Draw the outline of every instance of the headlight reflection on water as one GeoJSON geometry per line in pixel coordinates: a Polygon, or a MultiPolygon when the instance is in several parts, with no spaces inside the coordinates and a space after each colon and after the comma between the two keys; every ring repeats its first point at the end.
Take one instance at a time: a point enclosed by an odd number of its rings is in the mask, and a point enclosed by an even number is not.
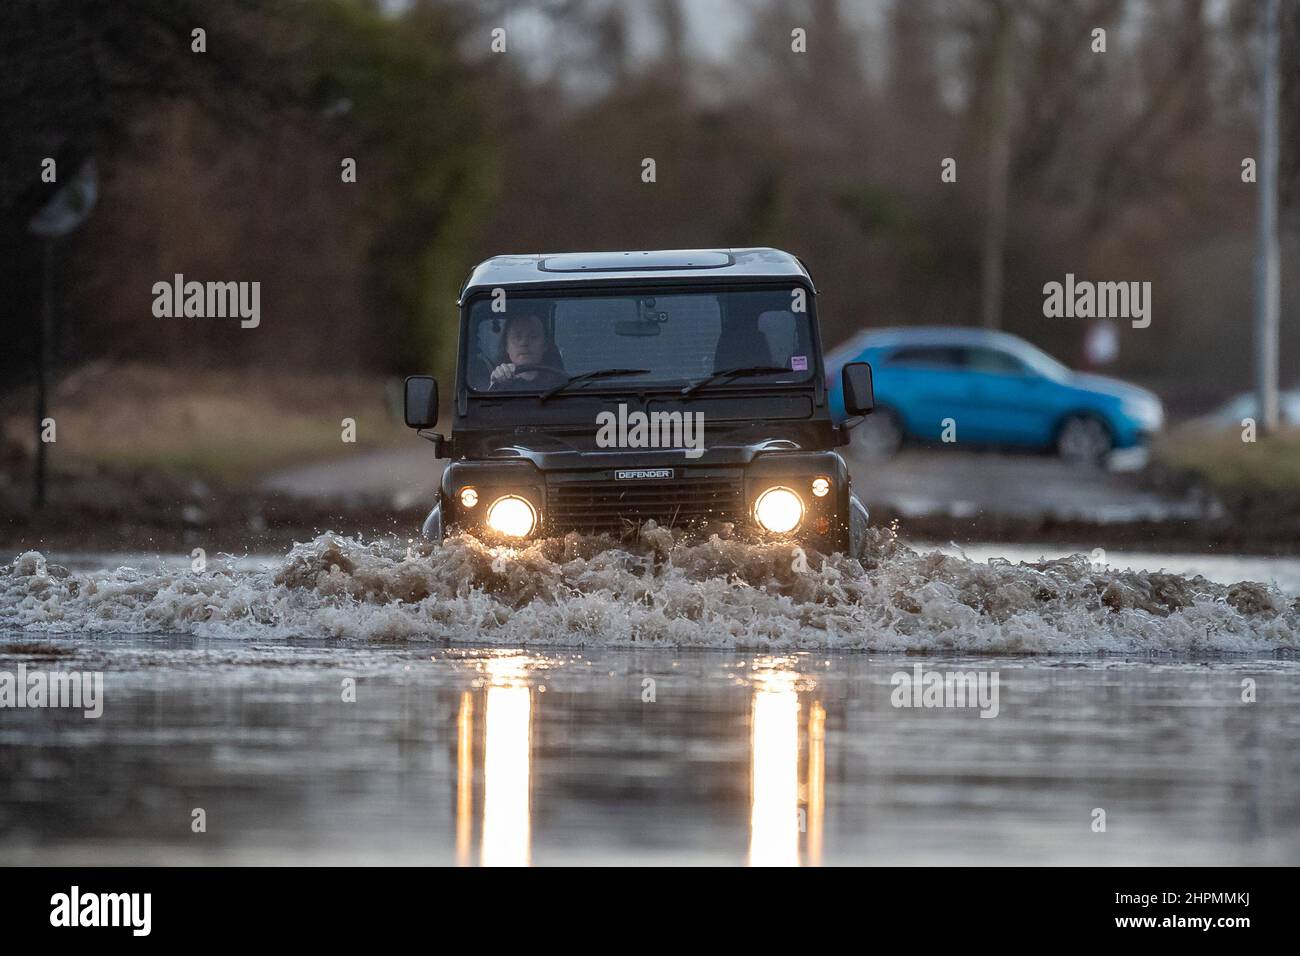
{"type": "MultiPolygon", "coordinates": [[[[531,776],[532,694],[528,679],[531,660],[521,655],[490,657],[482,665],[487,681],[484,708],[482,825],[480,863],[485,866],[528,866],[531,860],[531,819],[530,814],[531,776]]],[[[469,691],[462,694],[457,724],[457,861],[463,865],[469,864],[473,827],[474,767],[473,696],[469,691]]]]}
{"type": "Polygon", "coordinates": [[[799,822],[798,815],[798,733],[799,701],[792,674],[775,674],[756,685],[752,705],[752,779],[750,864],[755,866],[798,865],[799,822]]]}
{"type": "MultiPolygon", "coordinates": [[[[478,862],[485,866],[526,866],[531,864],[533,768],[531,754],[535,710],[532,692],[532,671],[548,664],[521,654],[493,656],[477,664],[483,675],[479,690],[462,692],[456,723],[456,859],[462,866],[473,863],[476,810],[481,811],[478,862]],[[477,740],[481,741],[481,777],[476,779],[475,760],[477,740]],[[481,780],[481,804],[476,805],[476,785],[481,780]],[[476,724],[482,724],[481,738],[475,739],[476,724]],[[477,720],[476,703],[482,708],[482,719],[477,720]]],[[[754,661],[750,680],[751,742],[748,863],[752,866],[821,864],[825,813],[825,709],[814,699],[804,709],[799,696],[812,688],[807,677],[796,671],[794,658],[767,658],[754,661]]]]}
{"type": "Polygon", "coordinates": [[[756,661],[751,722],[751,799],[749,865],[754,866],[798,866],[800,862],[800,835],[805,834],[806,863],[821,865],[824,815],[825,758],[824,747],[825,710],[819,702],[812,702],[808,714],[807,781],[800,787],[800,692],[803,679],[794,668],[793,658],[772,658],[756,661]]]}
{"type": "Polygon", "coordinates": [[[527,684],[494,682],[488,687],[485,718],[483,825],[481,861],[484,866],[527,866],[530,861],[530,746],[532,707],[531,693],[527,684]]]}

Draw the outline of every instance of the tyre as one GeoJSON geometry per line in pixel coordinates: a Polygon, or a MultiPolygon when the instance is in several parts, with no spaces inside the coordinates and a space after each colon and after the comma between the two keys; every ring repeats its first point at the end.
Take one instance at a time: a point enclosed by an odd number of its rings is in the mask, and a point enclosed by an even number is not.
{"type": "Polygon", "coordinates": [[[849,557],[861,559],[865,555],[867,530],[869,525],[869,514],[866,507],[855,494],[850,493],[849,500],[849,514],[848,553],[849,557]]]}
{"type": "Polygon", "coordinates": [[[1056,436],[1056,452],[1062,460],[1072,464],[1094,466],[1101,465],[1112,450],[1114,443],[1109,429],[1100,419],[1086,415],[1076,415],[1068,417],[1061,425],[1056,436]]]}

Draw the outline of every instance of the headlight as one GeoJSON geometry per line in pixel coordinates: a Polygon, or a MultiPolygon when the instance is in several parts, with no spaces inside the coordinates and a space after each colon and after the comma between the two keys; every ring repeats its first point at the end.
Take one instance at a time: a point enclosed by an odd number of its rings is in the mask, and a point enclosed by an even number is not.
{"type": "Polygon", "coordinates": [[[812,483],[812,492],[815,497],[825,497],[829,492],[831,487],[831,483],[829,478],[823,476],[815,477],[812,483]]]}
{"type": "Polygon", "coordinates": [[[766,490],[759,495],[754,507],[754,515],[757,522],[763,530],[775,534],[788,533],[798,527],[802,520],[804,507],[798,495],[789,488],[777,486],[766,490]]]}
{"type": "Polygon", "coordinates": [[[1121,407],[1122,412],[1135,420],[1144,428],[1151,431],[1158,431],[1163,425],[1163,406],[1158,400],[1129,399],[1122,402],[1121,407]]]}
{"type": "Polygon", "coordinates": [[[461,505],[467,509],[475,507],[478,501],[478,493],[474,488],[470,487],[463,488],[459,495],[461,505]]]}
{"type": "Polygon", "coordinates": [[[511,494],[496,499],[488,509],[486,521],[487,527],[492,531],[508,537],[523,538],[532,532],[536,523],[536,513],[531,504],[523,498],[511,494]]]}

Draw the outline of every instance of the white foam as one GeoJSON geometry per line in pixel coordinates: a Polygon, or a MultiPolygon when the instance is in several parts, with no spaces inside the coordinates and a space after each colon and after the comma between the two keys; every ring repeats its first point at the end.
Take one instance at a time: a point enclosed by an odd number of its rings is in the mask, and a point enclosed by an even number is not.
{"type": "Polygon", "coordinates": [[[817,648],[1063,654],[1102,652],[1194,654],[1232,652],[1263,653],[1300,647],[1300,604],[1271,586],[1248,583],[1226,585],[1175,574],[1094,569],[1084,555],[1034,563],[974,562],[952,554],[918,552],[901,545],[887,529],[872,529],[872,545],[862,562],[835,555],[797,572],[791,546],[722,540],[688,543],[664,529],[647,527],[632,545],[573,535],[519,549],[493,549],[467,536],[413,549],[393,538],[366,541],[327,534],[296,546],[275,566],[249,568],[246,563],[211,561],[204,572],[162,566],[74,572],[49,564],[40,552],[26,552],[0,570],[0,628],[50,632],[171,632],[264,639],[297,636],[357,640],[429,640],[471,644],[626,645],[648,644],[755,649],[817,648]]]}

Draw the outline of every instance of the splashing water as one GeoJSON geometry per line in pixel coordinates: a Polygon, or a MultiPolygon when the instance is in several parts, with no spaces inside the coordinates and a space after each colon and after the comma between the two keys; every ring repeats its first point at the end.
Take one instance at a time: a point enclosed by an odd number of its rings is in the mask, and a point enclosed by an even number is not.
{"type": "Polygon", "coordinates": [[[429,640],[471,644],[630,645],[644,644],[755,649],[849,649],[1049,654],[1100,652],[1196,654],[1300,649],[1300,604],[1273,587],[1247,582],[1225,585],[1169,573],[1097,570],[1084,555],[1035,563],[977,562],[937,552],[920,553],[902,545],[889,529],[873,529],[862,560],[838,556],[812,561],[790,544],[755,544],[717,538],[695,543],[649,523],[632,544],[573,534],[515,549],[490,547],[466,535],[439,546],[325,535],[294,547],[278,564],[245,571],[230,560],[211,562],[203,573],[187,569],[68,571],[31,550],[0,569],[0,628],[50,632],[169,632],[254,638],[305,637],[351,640],[429,640]]]}

